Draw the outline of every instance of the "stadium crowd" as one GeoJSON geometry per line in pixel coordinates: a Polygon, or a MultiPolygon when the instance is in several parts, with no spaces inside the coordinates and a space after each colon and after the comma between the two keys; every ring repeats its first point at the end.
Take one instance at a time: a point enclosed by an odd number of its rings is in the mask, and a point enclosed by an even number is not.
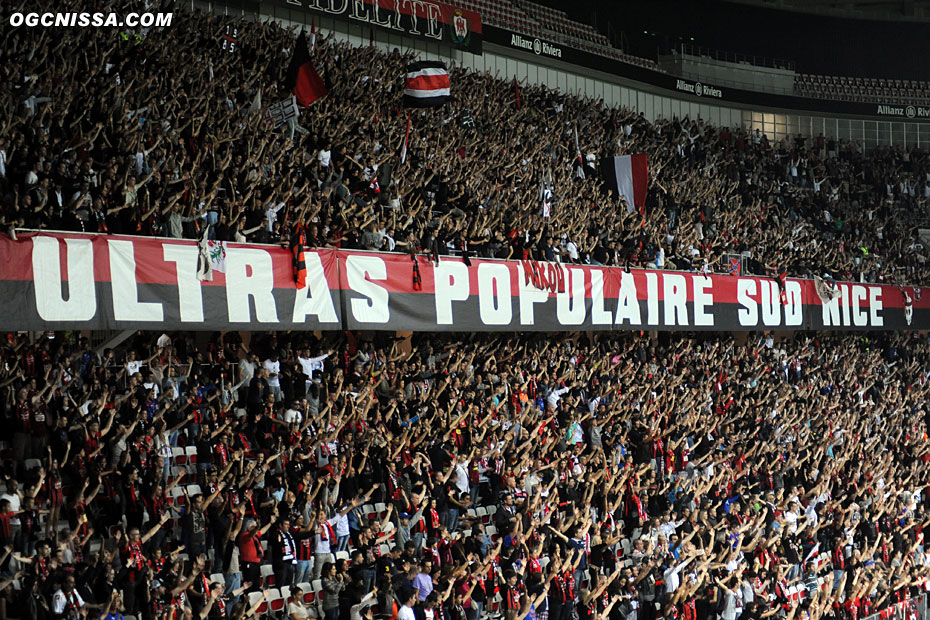
{"type": "MultiPolygon", "coordinates": [[[[930,576],[923,535],[930,505],[926,406],[929,344],[915,335],[753,337],[742,343],[725,336],[416,336],[278,334],[138,335],[114,349],[99,350],[80,335],[10,336],[0,349],[4,473],[0,499],[0,618],[241,618],[279,612],[295,619],[481,620],[491,614],[509,620],[796,620],[855,620],[896,604],[912,605],[930,576]]],[[[201,13],[185,13],[169,29],[105,34],[95,29],[11,28],[4,24],[0,90],[0,224],[14,238],[18,227],[279,243],[297,222],[307,224],[308,245],[711,270],[724,254],[745,252],[749,271],[919,284],[927,281],[927,260],[916,229],[930,195],[930,162],[923,152],[798,137],[772,144],[758,132],[714,127],[698,119],[646,120],[632,111],[526,84],[452,68],[453,102],[436,110],[414,110],[408,160],[401,165],[397,152],[407,126],[400,79],[410,55],[318,37],[312,54],[331,92],[291,124],[276,128],[260,111],[287,96],[280,86],[296,34],[274,23],[231,22],[201,13]],[[644,214],[629,208],[598,178],[597,159],[624,153],[649,153],[652,183],[644,214]],[[236,46],[220,43],[229,26],[235,28],[236,46]]],[[[79,9],[78,0],[64,0],[58,10],[79,9]]]]}
{"type": "Polygon", "coordinates": [[[927,588],[930,562],[923,544],[930,502],[927,434],[928,342],[916,335],[756,337],[740,343],[724,336],[442,336],[332,335],[320,340],[309,334],[161,336],[140,333],[117,349],[97,353],[81,336],[11,337],[1,350],[4,427],[14,431],[3,444],[5,489],[0,498],[0,616],[7,618],[118,617],[119,610],[143,618],[240,618],[278,608],[290,617],[477,620],[490,613],[506,618],[737,620],[773,617],[854,620],[896,603],[910,604],[927,588]]]}
{"type": "MultiPolygon", "coordinates": [[[[696,118],[647,121],[643,116],[584,97],[452,67],[453,102],[437,109],[413,110],[409,156],[402,165],[398,157],[406,126],[401,77],[412,54],[351,45],[319,36],[311,54],[331,93],[302,112],[299,122],[277,128],[261,111],[288,96],[282,85],[296,33],[271,22],[255,23],[187,12],[169,3],[165,9],[181,11],[169,28],[101,35],[96,29],[5,28],[0,102],[7,111],[0,133],[0,223],[7,232],[17,227],[155,235],[269,243],[287,240],[296,221],[307,225],[309,245],[627,265],[719,270],[723,255],[744,253],[750,273],[829,274],[836,279],[915,284],[926,282],[926,252],[917,235],[917,224],[926,220],[930,183],[930,162],[923,151],[883,147],[864,153],[860,144],[798,135],[772,144],[760,132],[717,127],[696,118]],[[627,153],[649,154],[651,186],[643,214],[626,206],[599,178],[598,159],[627,153]]],[[[68,0],[58,10],[80,6],[79,0],[68,0]]]]}

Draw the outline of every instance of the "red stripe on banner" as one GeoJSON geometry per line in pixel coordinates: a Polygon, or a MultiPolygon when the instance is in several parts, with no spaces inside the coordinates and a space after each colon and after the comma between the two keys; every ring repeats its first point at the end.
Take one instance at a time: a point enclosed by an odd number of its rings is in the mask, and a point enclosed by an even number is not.
{"type": "MultiPolygon", "coordinates": [[[[94,280],[98,282],[112,282],[108,241],[129,241],[132,245],[137,283],[144,284],[177,285],[176,263],[165,259],[165,248],[171,246],[183,246],[196,249],[198,244],[190,241],[110,235],[53,234],[37,234],[19,233],[17,243],[7,239],[0,240],[0,260],[5,265],[0,281],[30,281],[34,280],[33,263],[33,239],[37,237],[56,239],[58,246],[58,267],[62,282],[68,281],[69,255],[67,240],[90,243],[92,248],[94,280]]],[[[267,246],[227,243],[227,250],[243,250],[267,254],[271,261],[275,288],[295,288],[293,275],[292,256],[290,252],[277,246],[267,246]]],[[[226,286],[225,273],[214,272],[212,281],[202,281],[202,286],[226,286]]],[[[321,249],[315,251],[324,263],[337,260],[333,250],[321,249]]],[[[335,274],[327,273],[327,280],[332,288],[339,286],[335,274]]]]}
{"type": "MultiPolygon", "coordinates": [[[[778,304],[779,285],[776,279],[724,274],[701,275],[697,273],[634,269],[627,273],[622,268],[559,264],[564,273],[565,291],[572,292],[575,278],[584,278],[586,299],[592,297],[592,282],[599,278],[606,299],[615,299],[620,296],[623,280],[630,277],[638,300],[646,300],[652,295],[664,301],[668,295],[681,295],[688,303],[710,292],[715,303],[739,303],[741,297],[760,303],[767,301],[778,304]]],[[[176,284],[176,263],[165,259],[165,247],[184,246],[196,249],[197,244],[191,241],[111,235],[55,234],[20,233],[16,243],[8,238],[0,240],[0,260],[4,266],[0,281],[30,281],[34,279],[32,266],[33,238],[55,239],[57,243],[59,273],[64,282],[68,279],[69,256],[67,241],[88,243],[92,246],[94,279],[99,282],[111,282],[108,241],[131,242],[139,284],[176,284]]],[[[436,288],[437,269],[430,260],[422,259],[420,266],[422,288],[414,290],[411,279],[412,265],[409,255],[373,253],[322,249],[307,251],[319,254],[324,263],[334,260],[342,264],[350,257],[376,260],[386,274],[377,283],[391,293],[431,294],[436,288]]],[[[439,277],[460,273],[468,279],[468,295],[479,295],[483,270],[507,268],[510,295],[519,295],[521,289],[533,289],[532,284],[526,285],[522,262],[472,259],[472,268],[466,268],[460,258],[442,257],[439,268],[439,277]]],[[[849,283],[842,282],[837,285],[843,299],[879,299],[885,308],[904,308],[903,291],[907,290],[914,308],[930,308],[930,289],[888,285],[849,283]]],[[[292,256],[287,250],[274,246],[226,243],[227,250],[242,250],[270,257],[276,288],[293,288],[292,256]]],[[[806,305],[823,306],[812,280],[787,279],[787,287],[800,292],[806,305]]],[[[214,281],[202,283],[208,286],[225,286],[225,274],[214,271],[214,281]]],[[[554,299],[558,294],[548,288],[538,292],[554,299]]],[[[328,274],[327,279],[333,288],[339,287],[338,280],[328,274]]],[[[538,262],[548,275],[550,263],[538,262]]]]}
{"type": "Polygon", "coordinates": [[[448,89],[451,85],[448,73],[439,75],[423,75],[412,78],[408,77],[406,80],[406,90],[419,90],[424,91],[444,89],[448,89]]]}
{"type": "Polygon", "coordinates": [[[636,154],[631,156],[631,164],[635,206],[642,213],[644,213],[648,182],[648,155],[644,154],[636,154]]]}
{"type": "MultiPolygon", "coordinates": [[[[284,326],[306,324],[300,316],[320,314],[320,304],[332,296],[345,311],[346,329],[500,330],[505,329],[614,329],[655,327],[659,329],[926,329],[930,322],[930,289],[849,282],[836,283],[837,298],[828,305],[821,300],[813,280],[789,279],[782,283],[772,278],[571,265],[532,261],[503,261],[472,259],[469,267],[460,258],[442,257],[437,264],[423,256],[415,263],[409,255],[321,249],[306,251],[307,291],[295,291],[292,255],[279,246],[226,244],[226,275],[215,271],[212,283],[196,280],[198,245],[192,241],[124,236],[21,233],[17,242],[0,236],[0,288],[10,329],[43,327],[51,319],[57,325],[104,329],[127,323],[127,312],[147,317],[145,303],[176,315],[186,307],[187,321],[216,321],[222,325],[248,322],[248,299],[255,299],[266,324],[284,326]],[[183,302],[197,296],[199,290],[209,302],[202,319],[191,319],[192,306],[183,302]],[[88,309],[96,318],[68,318],[71,306],[88,309]],[[556,283],[547,287],[542,278],[526,277],[526,269],[556,283]],[[121,305],[104,299],[111,295],[126,295],[121,305]],[[124,313],[107,317],[109,306],[124,313]]],[[[146,328],[173,325],[170,320],[140,319],[146,328]]],[[[329,318],[319,321],[331,326],[338,322],[330,309],[329,318]]]]}

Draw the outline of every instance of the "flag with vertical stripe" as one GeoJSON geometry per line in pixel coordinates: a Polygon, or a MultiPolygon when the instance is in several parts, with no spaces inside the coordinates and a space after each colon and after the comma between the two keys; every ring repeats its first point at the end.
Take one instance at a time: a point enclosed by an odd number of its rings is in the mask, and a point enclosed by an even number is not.
{"type": "Polygon", "coordinates": [[[609,188],[613,189],[626,200],[629,211],[638,210],[641,215],[645,216],[645,203],[648,187],[649,174],[647,153],[621,156],[601,159],[601,169],[605,182],[609,188]]]}

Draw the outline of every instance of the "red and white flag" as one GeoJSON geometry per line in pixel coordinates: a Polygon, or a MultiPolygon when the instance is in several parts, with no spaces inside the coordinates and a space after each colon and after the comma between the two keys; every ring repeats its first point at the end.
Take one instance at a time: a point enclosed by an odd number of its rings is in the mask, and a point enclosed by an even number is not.
{"type": "Polygon", "coordinates": [[[400,163],[404,164],[406,160],[409,138],[410,133],[411,119],[408,111],[406,126],[405,136],[403,141],[401,150],[400,163]]]}
{"type": "Polygon", "coordinates": [[[630,212],[635,209],[645,216],[645,203],[648,187],[649,174],[648,165],[648,154],[636,154],[616,157],[605,158],[601,160],[602,173],[608,187],[617,191],[626,201],[630,212]]]}
{"type": "Polygon", "coordinates": [[[426,107],[442,105],[450,99],[451,94],[449,74],[444,64],[439,61],[421,61],[410,63],[407,67],[404,96],[405,104],[414,107],[426,107]]]}

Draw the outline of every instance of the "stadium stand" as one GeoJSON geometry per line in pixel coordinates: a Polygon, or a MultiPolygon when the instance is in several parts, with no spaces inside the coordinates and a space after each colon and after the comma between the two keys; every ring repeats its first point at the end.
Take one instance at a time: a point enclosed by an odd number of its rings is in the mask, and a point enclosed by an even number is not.
{"type": "MultiPolygon", "coordinates": [[[[102,348],[85,333],[8,334],[0,346],[4,476],[0,507],[0,615],[11,618],[287,618],[438,620],[707,620],[925,618],[930,560],[923,547],[930,505],[927,433],[930,343],[918,333],[662,334],[416,334],[406,337],[377,333],[137,333],[113,348],[102,348]]],[[[296,123],[277,128],[258,110],[277,100],[296,34],[271,21],[242,24],[238,52],[218,54],[218,39],[230,21],[185,11],[172,28],[123,37],[91,29],[7,29],[0,100],[9,113],[0,132],[2,228],[13,238],[24,228],[277,243],[297,221],[308,224],[308,245],[707,271],[729,253],[743,254],[752,272],[909,284],[927,283],[926,253],[916,230],[930,196],[930,163],[923,153],[800,136],[771,145],[762,134],[686,118],[648,122],[636,113],[537,87],[524,87],[460,69],[450,71],[456,100],[439,110],[413,112],[408,164],[400,166],[395,151],[406,125],[397,84],[412,54],[357,48],[320,35],[313,57],[331,91],[296,123]],[[654,188],[641,213],[609,191],[592,160],[632,153],[648,153],[654,188]]],[[[605,46],[604,40],[560,14],[528,5],[474,5],[492,18],[605,46]]]]}
{"type": "MultiPolygon", "coordinates": [[[[519,108],[512,83],[459,69],[451,71],[456,102],[441,109],[413,112],[409,164],[393,165],[405,126],[397,84],[409,57],[322,39],[315,48],[319,68],[333,92],[284,136],[253,110],[259,78],[238,79],[243,62],[262,78],[262,100],[277,101],[292,35],[273,25],[244,30],[239,55],[216,56],[212,62],[213,88],[200,68],[216,48],[216,38],[225,26],[221,19],[199,16],[191,20],[201,31],[182,26],[151,34],[141,42],[112,39],[57,73],[40,67],[65,60],[64,41],[33,41],[43,30],[16,30],[10,38],[16,51],[36,43],[35,63],[8,66],[5,100],[17,113],[8,120],[3,145],[2,225],[7,229],[19,227],[199,238],[206,227],[217,240],[274,243],[286,239],[295,220],[307,222],[310,246],[460,254],[465,248],[474,255],[632,266],[665,265],[687,270],[715,270],[725,255],[743,254],[751,274],[829,275],[836,279],[907,284],[926,283],[927,260],[917,227],[927,219],[928,159],[924,152],[881,147],[864,154],[861,144],[798,136],[772,144],[760,132],[714,127],[698,119],[665,119],[650,124],[633,112],[537,87],[522,88],[519,108]],[[596,161],[629,153],[648,153],[653,185],[641,214],[604,189],[596,161]],[[578,164],[573,135],[576,125],[586,165],[578,164]],[[90,75],[88,90],[73,87],[75,74],[90,75]],[[212,94],[189,97],[179,86],[187,84],[212,94]],[[550,203],[550,217],[543,217],[543,197],[550,203]],[[183,49],[173,44],[179,37],[189,44],[183,49]]],[[[93,35],[75,34],[78,47],[93,35]]]]}
{"type": "Polygon", "coordinates": [[[838,100],[907,104],[925,104],[930,96],[930,89],[925,81],[895,79],[891,80],[870,78],[797,74],[795,84],[796,93],[802,96],[838,100]]]}

